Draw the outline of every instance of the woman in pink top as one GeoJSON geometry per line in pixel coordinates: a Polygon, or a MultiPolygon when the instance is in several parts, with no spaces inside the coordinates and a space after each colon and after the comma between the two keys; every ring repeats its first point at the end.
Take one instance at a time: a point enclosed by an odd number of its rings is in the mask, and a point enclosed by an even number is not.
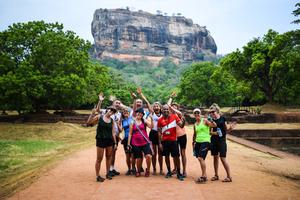
{"type": "Polygon", "coordinates": [[[150,173],[150,169],[152,154],[151,146],[149,138],[146,131],[146,127],[153,128],[153,121],[151,117],[150,123],[149,121],[145,122],[143,118],[144,112],[143,108],[139,108],[139,109],[135,111],[136,115],[135,119],[133,121],[130,126],[129,136],[128,141],[128,148],[132,148],[134,158],[137,159],[137,167],[138,171],[136,173],[136,177],[139,177],[141,174],[140,170],[142,165],[142,161],[143,153],[144,153],[146,159],[147,167],[145,174],[146,177],[149,177],[150,173]],[[132,144],[132,147],[131,146],[130,144],[132,144]]]}

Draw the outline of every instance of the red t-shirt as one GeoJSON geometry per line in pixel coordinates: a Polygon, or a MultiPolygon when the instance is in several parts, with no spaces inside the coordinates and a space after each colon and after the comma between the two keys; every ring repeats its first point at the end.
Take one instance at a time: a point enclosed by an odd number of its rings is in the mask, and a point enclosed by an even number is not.
{"type": "Polygon", "coordinates": [[[180,120],[178,116],[174,114],[169,114],[171,115],[167,118],[166,119],[163,115],[161,118],[159,118],[157,126],[162,129],[162,141],[175,141],[177,140],[176,133],[176,126],[177,124],[180,120]]]}

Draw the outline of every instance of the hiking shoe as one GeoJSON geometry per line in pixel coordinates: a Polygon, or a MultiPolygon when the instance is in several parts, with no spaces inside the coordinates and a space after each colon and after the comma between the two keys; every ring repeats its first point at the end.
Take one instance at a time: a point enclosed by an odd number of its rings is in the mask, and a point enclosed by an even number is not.
{"type": "Polygon", "coordinates": [[[115,175],[120,175],[120,172],[119,172],[114,169],[115,170],[110,171],[115,175]]]}
{"type": "Polygon", "coordinates": [[[179,173],[178,175],[177,173],[177,179],[179,179],[181,181],[185,180],[184,179],[183,175],[179,173]]]}
{"type": "Polygon", "coordinates": [[[100,176],[97,176],[96,179],[97,182],[104,182],[105,179],[100,176]]]}
{"type": "Polygon", "coordinates": [[[171,178],[172,177],[172,173],[170,172],[168,172],[165,177],[166,178],[171,178]]]}
{"type": "Polygon", "coordinates": [[[112,175],[110,172],[107,174],[106,175],[106,179],[111,180],[113,176],[112,175]]]}
{"type": "Polygon", "coordinates": [[[133,168],[131,171],[132,175],[135,175],[136,173],[136,168],[133,168]]]}
{"type": "Polygon", "coordinates": [[[112,170],[110,171],[109,172],[108,174],[112,177],[115,176],[115,175],[112,170]]]}
{"type": "Polygon", "coordinates": [[[127,176],[131,175],[131,170],[130,169],[124,174],[127,176]]]}
{"type": "Polygon", "coordinates": [[[142,166],[140,169],[140,172],[144,172],[144,170],[142,166]]]}

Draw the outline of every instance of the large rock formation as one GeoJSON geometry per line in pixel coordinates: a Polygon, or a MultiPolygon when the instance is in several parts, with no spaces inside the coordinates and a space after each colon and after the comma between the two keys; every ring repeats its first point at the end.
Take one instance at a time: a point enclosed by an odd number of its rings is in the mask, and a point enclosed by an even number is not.
{"type": "Polygon", "coordinates": [[[208,30],[204,27],[194,24],[192,20],[181,16],[172,16],[154,15],[143,11],[133,12],[127,9],[99,9],[95,11],[92,23],[92,34],[95,42],[94,47],[93,56],[98,59],[103,59],[108,57],[123,60],[137,60],[145,58],[156,63],[166,56],[172,57],[176,61],[190,61],[211,59],[215,57],[217,49],[216,45],[208,30]]]}

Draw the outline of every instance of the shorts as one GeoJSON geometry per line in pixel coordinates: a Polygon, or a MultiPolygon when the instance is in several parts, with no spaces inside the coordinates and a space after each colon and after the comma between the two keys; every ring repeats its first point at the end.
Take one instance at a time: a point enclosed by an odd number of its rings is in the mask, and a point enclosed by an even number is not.
{"type": "Polygon", "coordinates": [[[96,140],[96,146],[100,148],[104,148],[108,147],[113,146],[113,143],[114,145],[113,139],[101,138],[97,139],[96,140]]]}
{"type": "Polygon", "coordinates": [[[226,157],[227,149],[227,147],[226,140],[220,140],[220,141],[212,143],[211,144],[211,155],[216,156],[214,155],[219,155],[221,157],[226,157]]]}
{"type": "Polygon", "coordinates": [[[204,161],[206,157],[210,147],[210,143],[209,142],[205,142],[201,143],[196,142],[194,149],[195,155],[198,158],[199,157],[203,158],[204,161]]]}
{"type": "Polygon", "coordinates": [[[163,156],[169,156],[171,154],[172,157],[179,157],[179,149],[177,141],[162,141],[163,150],[162,155],[163,156]]]}
{"type": "Polygon", "coordinates": [[[123,146],[125,153],[132,153],[132,150],[131,150],[127,148],[128,146],[128,138],[124,138],[121,143],[123,146]]]}
{"type": "Polygon", "coordinates": [[[187,142],[187,138],[186,134],[178,137],[177,136],[177,140],[179,147],[180,145],[180,149],[186,149],[187,142]]]}
{"type": "Polygon", "coordinates": [[[159,135],[158,137],[158,131],[154,130],[151,130],[149,134],[149,138],[153,145],[158,145],[159,143],[158,139],[159,135]]]}
{"type": "Polygon", "coordinates": [[[146,145],[142,146],[132,146],[132,150],[134,158],[142,158],[143,156],[143,152],[144,154],[144,155],[148,155],[148,154],[152,155],[152,151],[151,150],[150,145],[148,142],[146,145]]]}

